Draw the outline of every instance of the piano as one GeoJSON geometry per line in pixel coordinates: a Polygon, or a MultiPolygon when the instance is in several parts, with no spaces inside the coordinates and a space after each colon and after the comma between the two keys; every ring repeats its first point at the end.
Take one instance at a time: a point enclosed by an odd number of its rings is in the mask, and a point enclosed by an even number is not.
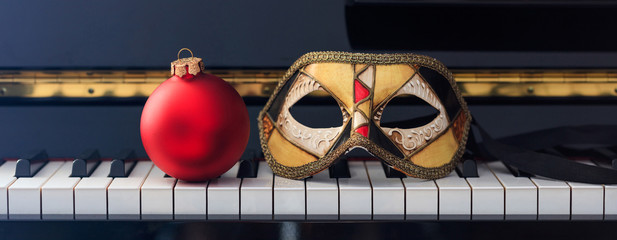
{"type": "MultiPolygon", "coordinates": [[[[613,238],[617,208],[617,186],[568,182],[517,173],[500,161],[476,161],[477,177],[469,175],[462,166],[445,178],[428,181],[404,176],[362,152],[353,152],[328,170],[303,180],[291,180],[275,176],[260,156],[256,117],[288,66],[304,52],[316,50],[414,52],[435,57],[450,67],[474,117],[496,138],[553,127],[586,124],[613,124],[617,116],[617,57],[614,31],[604,30],[617,24],[617,4],[609,1],[489,1],[374,1],[370,0],[295,2],[213,2],[187,1],[183,4],[154,0],[146,4],[120,1],[75,4],[64,2],[13,3],[10,8],[0,8],[0,26],[9,31],[0,42],[0,231],[8,238],[159,238],[174,237],[247,238],[255,237],[289,239],[311,237],[329,239],[345,237],[363,238],[444,237],[516,239],[520,238],[573,237],[613,238]],[[168,65],[181,47],[188,47],[205,61],[207,71],[228,80],[244,98],[251,116],[251,138],[245,155],[226,173],[207,182],[189,183],[168,176],[149,161],[139,138],[139,117],[147,96],[169,76],[168,65]],[[571,38],[570,21],[556,21],[573,15],[582,34],[571,38]],[[169,12],[182,17],[170,18],[169,12]]],[[[329,124],[317,116],[338,112],[323,96],[312,96],[300,102],[298,120],[329,124]]],[[[610,167],[609,159],[560,153],[587,164],[610,167]]],[[[422,111],[422,106],[393,106],[409,112],[422,111]]],[[[405,116],[390,115],[394,120],[405,116]]]]}
{"type": "MultiPolygon", "coordinates": [[[[205,182],[185,182],[168,176],[147,159],[91,159],[84,166],[80,157],[73,159],[8,159],[0,167],[1,218],[5,220],[165,220],[280,221],[288,220],[318,221],[440,220],[532,220],[613,220],[617,218],[617,186],[558,181],[538,176],[518,176],[501,162],[477,162],[477,176],[466,176],[461,168],[443,179],[425,180],[407,177],[372,158],[351,158],[342,160],[332,169],[303,180],[291,180],[274,175],[266,163],[252,158],[244,159],[218,178],[205,182]]],[[[587,164],[597,164],[587,159],[587,164]]]]}

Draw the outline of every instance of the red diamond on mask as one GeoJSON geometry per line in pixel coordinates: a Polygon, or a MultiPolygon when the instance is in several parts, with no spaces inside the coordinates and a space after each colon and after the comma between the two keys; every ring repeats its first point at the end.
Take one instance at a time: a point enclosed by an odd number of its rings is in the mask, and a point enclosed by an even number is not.
{"type": "Polygon", "coordinates": [[[369,93],[368,89],[367,89],[356,79],[354,81],[355,97],[354,102],[356,102],[356,103],[365,98],[368,97],[369,93]]]}
{"type": "Polygon", "coordinates": [[[358,133],[362,134],[364,137],[368,137],[368,126],[365,125],[365,126],[358,127],[355,131],[358,133]]]}

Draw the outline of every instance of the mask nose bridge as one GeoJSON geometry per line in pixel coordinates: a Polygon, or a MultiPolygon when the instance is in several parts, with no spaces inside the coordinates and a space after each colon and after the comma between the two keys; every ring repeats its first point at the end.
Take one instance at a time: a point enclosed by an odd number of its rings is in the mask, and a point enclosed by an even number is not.
{"type": "Polygon", "coordinates": [[[353,83],[354,103],[351,116],[352,118],[352,133],[355,132],[360,134],[363,136],[368,138],[369,134],[369,126],[371,119],[373,93],[375,66],[373,65],[368,65],[359,69],[355,67],[354,79],[353,83]]]}
{"type": "Polygon", "coordinates": [[[357,134],[352,134],[351,138],[347,140],[354,145],[347,145],[347,149],[345,151],[340,157],[378,157],[379,153],[370,151],[375,148],[372,146],[370,141],[364,137],[357,134]]]}
{"type": "Polygon", "coordinates": [[[358,144],[360,145],[356,145],[349,148],[348,151],[344,156],[349,157],[372,157],[375,155],[369,151],[367,147],[364,146],[364,144],[358,144]]]}

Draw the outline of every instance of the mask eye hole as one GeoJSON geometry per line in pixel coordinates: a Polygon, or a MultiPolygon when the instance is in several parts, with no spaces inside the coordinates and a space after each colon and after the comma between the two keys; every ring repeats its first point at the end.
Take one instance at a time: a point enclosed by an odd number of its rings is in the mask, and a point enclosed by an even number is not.
{"type": "Polygon", "coordinates": [[[323,128],[338,127],[342,126],[343,120],[343,116],[341,108],[337,101],[327,92],[323,90],[317,90],[303,97],[288,110],[295,120],[307,127],[312,128],[323,128]]]}
{"type": "Polygon", "coordinates": [[[405,94],[397,96],[389,101],[386,105],[381,115],[380,124],[381,127],[392,128],[400,128],[404,129],[413,128],[426,125],[436,118],[440,114],[439,110],[432,106],[422,99],[414,95],[405,94]]]}

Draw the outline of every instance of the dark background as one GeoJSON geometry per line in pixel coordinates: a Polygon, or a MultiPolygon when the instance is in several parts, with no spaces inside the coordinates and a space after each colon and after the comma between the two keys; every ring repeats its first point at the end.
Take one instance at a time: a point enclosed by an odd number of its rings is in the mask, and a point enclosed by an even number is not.
{"type": "MultiPolygon", "coordinates": [[[[187,47],[204,60],[208,68],[260,68],[267,67],[286,68],[301,55],[309,51],[337,50],[342,51],[363,51],[351,48],[347,32],[347,24],[345,12],[346,0],[301,0],[295,1],[273,0],[246,0],[226,1],[222,0],[136,1],[111,0],[105,1],[47,0],[2,0],[0,4],[0,68],[16,69],[31,68],[167,68],[180,48],[187,47]]],[[[557,19],[551,19],[552,25],[543,25],[544,29],[530,31],[534,35],[526,35],[527,31],[503,29],[496,22],[495,16],[478,16],[485,19],[486,26],[467,26],[470,30],[453,29],[447,25],[441,26],[431,33],[415,37],[443,43],[441,47],[420,51],[410,42],[408,51],[430,55],[439,59],[451,68],[505,67],[510,68],[544,68],[549,67],[592,68],[617,66],[617,52],[595,51],[527,51],[443,51],[461,39],[495,40],[488,41],[497,46],[505,44],[493,35],[503,32],[527,39],[542,39],[546,37],[539,34],[555,28],[575,35],[584,30],[579,24],[575,29],[557,19]],[[482,36],[472,29],[483,27],[482,36]]],[[[515,0],[505,1],[470,0],[447,1],[409,1],[412,3],[420,3],[480,5],[491,3],[535,4],[545,2],[561,5],[565,3],[598,3],[616,5],[611,1],[534,1],[515,0]]],[[[429,25],[444,18],[436,14],[434,18],[417,18],[415,12],[420,6],[409,9],[405,19],[409,19],[409,24],[391,32],[408,32],[419,26],[429,25]]],[[[607,35],[599,33],[611,32],[615,27],[607,22],[593,22],[585,24],[603,31],[585,37],[588,41],[578,45],[595,45],[594,37],[607,35]]],[[[578,12],[594,16],[594,10],[584,7],[577,7],[578,12]]],[[[363,19],[381,20],[379,13],[367,13],[363,19]]],[[[521,29],[534,27],[533,23],[521,22],[521,29]]],[[[555,44],[569,42],[569,38],[555,39],[555,44]]],[[[378,38],[386,39],[392,36],[385,35],[378,38]]],[[[465,20],[455,15],[459,22],[465,20]]],[[[392,46],[382,45],[384,50],[392,46]]],[[[514,50],[522,46],[512,46],[514,50]]]]}

